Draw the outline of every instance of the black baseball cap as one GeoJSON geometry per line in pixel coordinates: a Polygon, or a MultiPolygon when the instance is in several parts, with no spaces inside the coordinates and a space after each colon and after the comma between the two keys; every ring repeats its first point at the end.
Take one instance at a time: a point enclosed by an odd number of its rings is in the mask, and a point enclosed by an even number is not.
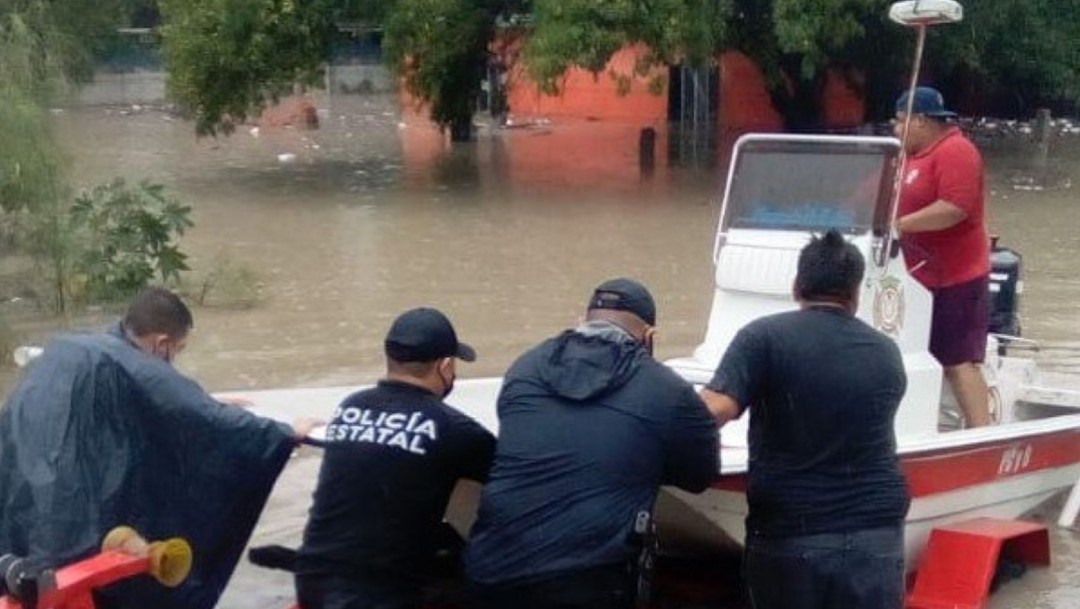
{"type": "Polygon", "coordinates": [[[386,355],[399,362],[426,362],[445,357],[456,357],[468,362],[476,361],[476,354],[473,348],[459,341],[450,320],[441,312],[432,308],[415,308],[403,313],[394,320],[388,332],[384,343],[386,355]]]}
{"type": "Polygon", "coordinates": [[[587,310],[605,309],[621,310],[631,312],[650,325],[655,325],[656,319],[656,309],[654,301],[648,290],[640,283],[634,280],[626,278],[618,278],[606,281],[599,285],[594,291],[589,301],[587,310]]]}

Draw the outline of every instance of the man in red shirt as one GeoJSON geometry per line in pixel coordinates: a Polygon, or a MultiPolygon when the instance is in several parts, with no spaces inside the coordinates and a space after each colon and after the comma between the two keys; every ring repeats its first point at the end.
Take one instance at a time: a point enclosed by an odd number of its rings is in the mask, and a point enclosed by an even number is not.
{"type": "MultiPolygon", "coordinates": [[[[980,153],[957,127],[946,122],[956,114],[945,109],[942,95],[931,87],[918,87],[915,91],[908,136],[897,224],[907,265],[912,275],[932,292],[934,300],[930,350],[942,365],[969,427],[991,424],[988,405],[988,388],[978,365],[984,360],[989,320],[989,242],[984,219],[984,171],[980,153]]],[[[897,136],[902,128],[908,101],[906,92],[896,103],[897,136]]]]}

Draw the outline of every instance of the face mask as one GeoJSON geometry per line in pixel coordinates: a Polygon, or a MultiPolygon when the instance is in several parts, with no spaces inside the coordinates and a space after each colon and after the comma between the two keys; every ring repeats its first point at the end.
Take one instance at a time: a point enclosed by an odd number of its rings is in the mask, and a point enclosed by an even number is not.
{"type": "Polygon", "coordinates": [[[453,390],[456,379],[456,374],[451,374],[448,381],[444,375],[441,366],[438,371],[439,376],[444,388],[441,397],[444,399],[450,395],[453,390]]]}
{"type": "Polygon", "coordinates": [[[176,339],[166,338],[153,347],[152,355],[171,365],[179,354],[182,352],[186,345],[186,341],[184,338],[176,339]]]}
{"type": "Polygon", "coordinates": [[[151,355],[169,364],[172,364],[175,356],[170,341],[166,340],[154,345],[151,355]]]}

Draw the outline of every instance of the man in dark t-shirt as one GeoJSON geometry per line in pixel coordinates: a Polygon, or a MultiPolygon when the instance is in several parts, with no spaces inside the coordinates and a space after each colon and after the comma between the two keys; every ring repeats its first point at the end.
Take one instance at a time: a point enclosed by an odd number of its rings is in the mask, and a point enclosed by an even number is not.
{"type": "Polygon", "coordinates": [[[408,311],[395,320],[385,340],[388,374],[376,387],[353,394],[343,401],[326,431],[326,448],[312,507],[297,565],[297,594],[302,609],[412,609],[420,606],[422,590],[443,529],[443,518],[450,495],[458,478],[485,481],[494,453],[495,437],[472,419],[441,401],[451,391],[455,378],[455,358],[473,362],[476,352],[459,341],[447,317],[433,309],[421,308],[408,311]]]}
{"type": "Polygon", "coordinates": [[[910,501],[896,452],[894,417],[907,384],[900,352],[894,342],[854,317],[865,264],[859,252],[834,230],[819,238],[815,238],[801,251],[794,291],[800,310],[762,318],[744,327],[734,339],[701,396],[719,421],[731,420],[750,408],[747,536],[745,573],[754,609],[810,609],[864,607],[899,609],[904,604],[903,523],[910,501]]]}

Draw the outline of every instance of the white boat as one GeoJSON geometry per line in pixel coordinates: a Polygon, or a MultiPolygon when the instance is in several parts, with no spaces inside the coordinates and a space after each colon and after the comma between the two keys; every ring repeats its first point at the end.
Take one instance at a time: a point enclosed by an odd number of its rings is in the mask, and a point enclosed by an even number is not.
{"type": "MultiPolygon", "coordinates": [[[[990,384],[995,426],[949,430],[950,394],[943,386],[942,369],[928,351],[932,296],[908,272],[890,231],[892,195],[900,159],[900,144],[895,138],[770,135],[744,136],[735,146],[713,253],[715,264],[714,298],[703,342],[687,357],[666,362],[683,377],[696,384],[708,382],[730,340],[743,325],[762,316],[796,308],[791,293],[798,254],[812,233],[838,227],[869,261],[857,316],[897,341],[906,367],[909,385],[896,419],[898,448],[913,500],[907,519],[907,564],[914,566],[933,526],[977,516],[1015,518],[1080,479],[1080,392],[1042,387],[1033,360],[1007,355],[1008,343],[991,336],[984,371],[990,384]]],[[[721,469],[712,488],[698,496],[666,488],[656,507],[661,539],[670,551],[688,547],[742,544],[746,512],[747,428],[748,415],[721,430],[721,469]]],[[[358,387],[245,392],[260,412],[285,420],[317,413],[330,414],[343,397],[358,387]]],[[[460,381],[449,401],[497,432],[495,399],[502,380],[489,378],[460,381]]],[[[476,498],[476,488],[457,497],[449,518],[463,530],[470,526],[476,498]]]]}

